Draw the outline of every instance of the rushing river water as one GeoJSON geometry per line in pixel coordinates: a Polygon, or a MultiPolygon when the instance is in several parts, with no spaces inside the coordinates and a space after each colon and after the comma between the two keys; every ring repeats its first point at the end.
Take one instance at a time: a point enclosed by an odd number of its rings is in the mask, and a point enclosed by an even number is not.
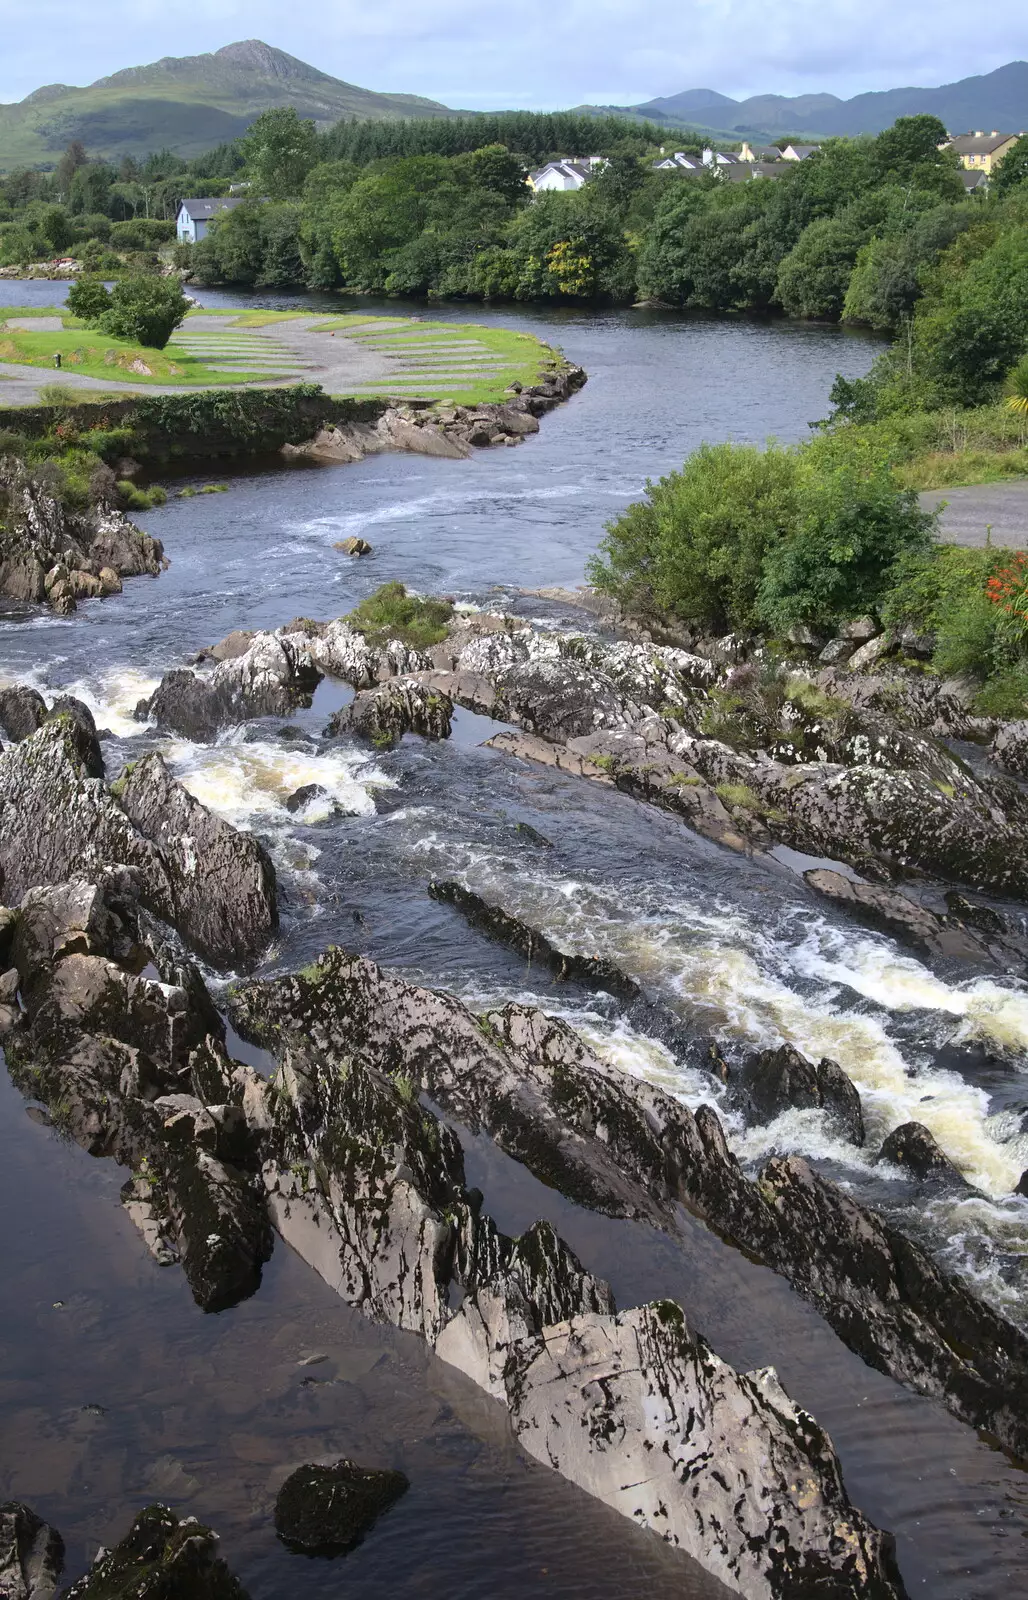
{"type": "MultiPolygon", "coordinates": [[[[759,1130],[724,1115],[741,1158],[800,1149],[865,1198],[907,1212],[933,1248],[1018,1319],[1027,1318],[1028,1204],[1009,1195],[1028,1159],[1023,1068],[1028,1047],[1028,995],[1023,984],[920,961],[826,909],[785,861],[743,859],[695,837],[678,821],[616,794],[481,748],[495,725],[462,712],[446,745],[407,739],[389,754],[319,735],[346,691],[326,682],[283,740],[280,721],[250,726],[207,747],[160,739],[131,713],[162,673],[235,627],[277,626],[296,615],[337,616],[386,579],[558,623],[559,607],[519,595],[519,589],[579,582],[606,520],[703,440],[799,439],[825,410],[832,376],[866,371],[875,346],[834,329],[693,320],[645,313],[542,314],[451,312],[538,331],[588,369],[589,385],[520,449],[478,453],[467,463],[388,455],[340,468],[270,466],[228,479],[229,493],[177,500],[137,519],[164,542],[172,568],[70,618],[0,623],[0,674],[82,697],[108,732],[108,771],[158,741],[178,775],[204,803],[265,838],[279,867],[283,929],[267,967],[296,966],[336,941],[476,1001],[528,998],[570,1017],[604,1055],[695,1103],[718,1098],[708,1076],[632,1030],[611,1003],[547,982],[426,895],[431,876],[455,876],[543,928],[561,945],[607,953],[704,1035],[737,1049],[789,1039],[808,1055],[836,1058],[859,1086],[869,1126],[868,1158],[829,1137],[818,1114],[794,1112],[759,1130]],[[917,1210],[903,1182],[869,1161],[885,1132],[912,1117],[925,1123],[986,1197],[917,1210]],[[311,781],[324,786],[349,815],[288,814],[285,799],[311,781]],[[350,533],[370,540],[374,554],[355,563],[332,548],[350,533]]],[[[5,1084],[0,1119],[3,1275],[9,1312],[0,1331],[0,1493],[26,1498],[64,1530],[78,1564],[154,1496],[213,1521],[254,1600],[337,1595],[453,1596],[712,1597],[725,1591],[682,1559],[518,1454],[495,1407],[405,1336],[364,1324],[280,1244],[253,1301],[215,1319],[195,1312],[181,1274],[153,1266],[116,1202],[121,1173],[55,1141],[5,1084]],[[405,1468],[415,1488],[349,1562],[300,1564],[277,1547],[267,1521],[274,1489],[294,1464],[335,1453],[405,1468]]],[[[895,1534],[911,1594],[981,1600],[1028,1591],[1028,1482],[1004,1457],[942,1411],[867,1369],[784,1284],[684,1219],[681,1241],[576,1211],[480,1139],[466,1139],[468,1172],[501,1226],[514,1231],[545,1214],[626,1305],[672,1293],[721,1353],[740,1366],[774,1362],[791,1392],[832,1432],[855,1503],[895,1534]]],[[[8,301],[58,299],[62,285],[0,285],[8,301]]]]}

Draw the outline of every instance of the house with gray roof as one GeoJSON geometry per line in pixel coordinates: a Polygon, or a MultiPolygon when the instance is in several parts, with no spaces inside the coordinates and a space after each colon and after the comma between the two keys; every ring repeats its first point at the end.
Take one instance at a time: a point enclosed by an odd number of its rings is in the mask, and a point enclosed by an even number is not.
{"type": "Polygon", "coordinates": [[[176,221],[176,231],[178,242],[195,244],[204,237],[213,218],[244,203],[244,196],[233,198],[207,198],[185,199],[181,201],[176,221]]]}

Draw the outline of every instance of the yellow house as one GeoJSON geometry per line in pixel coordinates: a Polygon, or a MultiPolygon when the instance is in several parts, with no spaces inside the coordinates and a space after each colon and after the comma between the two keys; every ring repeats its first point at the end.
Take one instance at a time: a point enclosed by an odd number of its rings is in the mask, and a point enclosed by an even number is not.
{"type": "Polygon", "coordinates": [[[1011,133],[1002,133],[994,130],[990,133],[979,131],[951,138],[945,147],[956,153],[964,169],[991,174],[995,166],[1013,147],[1023,135],[1011,133]]]}

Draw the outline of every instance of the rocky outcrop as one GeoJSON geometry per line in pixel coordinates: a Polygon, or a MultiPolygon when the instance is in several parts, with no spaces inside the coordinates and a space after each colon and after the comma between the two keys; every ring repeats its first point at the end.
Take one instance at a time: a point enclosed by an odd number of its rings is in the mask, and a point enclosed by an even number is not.
{"type": "Polygon", "coordinates": [[[848,1503],[832,1443],[814,1419],[791,1401],[771,1368],[743,1374],[731,1368],[691,1331],[678,1304],[665,1301],[614,1316],[583,1315],[546,1329],[535,1343],[523,1347],[509,1381],[514,1430],[528,1452],[701,1563],[732,1590],[746,1596],[859,1595],[880,1600],[904,1594],[891,1537],[876,1530],[848,1503]]]}
{"type": "Polygon", "coordinates": [[[128,1534],[111,1549],[100,1551],[89,1573],[65,1591],[64,1600],[161,1600],[247,1600],[247,1594],[218,1553],[218,1535],[194,1517],[181,1517],[164,1505],[151,1505],[137,1515],[128,1534]]]}
{"type": "Polygon", "coordinates": [[[519,444],[524,438],[538,431],[538,418],[567,399],[587,382],[583,368],[562,361],[547,372],[537,384],[525,387],[513,385],[508,401],[470,406],[389,405],[372,421],[336,423],[322,427],[311,441],[301,445],[286,444],[281,452],[289,458],[302,457],[332,463],[352,462],[389,450],[450,459],[468,458],[474,448],[519,444]]]}
{"type": "Polygon", "coordinates": [[[352,1549],[407,1490],[410,1482],[400,1471],[367,1468],[345,1459],[326,1465],[313,1464],[297,1468],[281,1486],[275,1502],[275,1524],[278,1535],[289,1547],[307,1554],[336,1554],[352,1549]]]}
{"type": "Polygon", "coordinates": [[[997,730],[990,749],[991,758],[1002,770],[1020,778],[1028,778],[1028,720],[1006,722],[997,730]]]}
{"type": "Polygon", "coordinates": [[[732,1086],[745,1101],[756,1122],[770,1122],[791,1108],[823,1110],[840,1135],[855,1145],[864,1145],[865,1132],[859,1092],[835,1061],[824,1059],[815,1064],[788,1044],[776,1049],[759,1052],[749,1057],[730,1079],[732,1086]]]}
{"type": "Polygon", "coordinates": [[[228,965],[254,957],[266,944],[277,922],[274,870],[261,846],[208,811],[172,778],[159,754],[152,754],[134,766],[110,789],[88,773],[80,755],[80,737],[66,717],[58,717],[0,755],[0,880],[5,899],[15,902],[35,886],[57,884],[122,864],[139,869],[142,901],[159,917],[176,927],[192,948],[217,964],[228,965]]]}
{"type": "Polygon", "coordinates": [[[4,1600],[50,1600],[55,1595],[64,1565],[65,1548],[60,1534],[45,1522],[28,1506],[16,1501],[0,1502],[0,1597],[4,1600]]]}
{"type": "Polygon", "coordinates": [[[941,916],[899,891],[882,886],[855,881],[830,869],[815,869],[804,873],[804,881],[812,888],[852,913],[861,921],[932,954],[981,962],[991,959],[988,942],[969,929],[956,916],[941,916]]]}
{"type": "Polygon", "coordinates": [[[121,512],[101,503],[85,511],[72,511],[14,457],[0,457],[0,501],[5,502],[0,520],[0,594],[23,601],[47,606],[60,614],[75,612],[77,599],[115,592],[123,577],[159,573],[166,565],[161,544],[134,526],[121,512]]]}
{"type": "Polygon", "coordinates": [[[528,1008],[510,1006],[476,1020],[455,998],[419,989],[361,959],[332,950],[312,973],[244,986],[235,996],[230,1013],[239,1032],[273,1048],[293,1039],[340,1066],[359,1057],[427,1091],[434,1101],[472,1129],[481,1128],[545,1182],[592,1208],[673,1227],[673,1202],[682,1201],[716,1230],[777,1271],[813,1302],[844,1341],[872,1365],[928,1395],[941,1397],[960,1418],[990,1431],[1019,1454],[1028,1451],[1028,1338],[959,1281],[938,1268],[915,1242],[815,1172],[800,1157],[772,1158],[750,1180],[738,1166],[713,1108],[704,1105],[695,1115],[652,1085],[635,1081],[599,1063],[569,1027],[528,1008]]]}
{"type": "MultiPolygon", "coordinates": [[[[350,1304],[432,1340],[439,1355],[508,1405],[515,1430],[532,1453],[632,1518],[676,1543],[745,1596],[786,1597],[813,1572],[838,1595],[902,1595],[888,1541],[848,1503],[830,1442],[787,1398],[772,1374],[739,1375],[689,1332],[681,1308],[665,1304],[617,1317],[609,1287],[586,1271],[546,1222],[513,1240],[502,1235],[481,1209],[481,1196],[464,1188],[462,1151],[455,1135],[417,1102],[417,1082],[408,1074],[410,1035],[397,1039],[400,1011],[382,1012],[369,1051],[349,994],[344,1005],[351,1027],[345,1060],[326,1042],[344,1025],[343,1010],[327,1006],[315,980],[305,977],[245,989],[236,1004],[237,1025],[260,1020],[276,1041],[281,1064],[271,1087],[264,1176],[278,1230],[350,1304]],[[305,992],[318,1004],[299,1021],[288,1000],[305,992]]],[[[425,1050],[444,1057],[455,1041],[434,1036],[423,1014],[409,1019],[425,1050]]],[[[327,965],[339,973],[337,951],[327,965]]],[[[516,1076],[531,1079],[520,1061],[516,1076]]]]}
{"type": "Polygon", "coordinates": [[[155,722],[161,727],[198,742],[211,742],[223,728],[257,717],[286,715],[300,706],[309,706],[321,676],[303,645],[267,632],[251,636],[244,651],[223,656],[212,670],[200,673],[181,668],[166,674],[152,696],[140,702],[135,713],[138,720],[155,722]]]}
{"type": "Polygon", "coordinates": [[[0,690],[0,728],[8,739],[15,743],[30,736],[42,725],[47,715],[47,706],[43,697],[36,689],[19,685],[0,690]]]}
{"type": "Polygon", "coordinates": [[[70,733],[79,759],[88,776],[103,778],[105,774],[104,763],[94,719],[87,706],[75,697],[57,696],[48,709],[44,699],[36,690],[22,685],[0,691],[0,726],[13,743],[32,736],[45,722],[63,718],[70,733]]]}
{"type": "Polygon", "coordinates": [[[118,804],[140,833],[157,846],[165,863],[173,895],[173,915],[169,918],[190,945],[218,965],[228,965],[239,958],[253,957],[266,946],[277,924],[276,878],[273,866],[263,846],[252,835],[236,830],[197,801],[171,775],[160,754],[155,751],[128,769],[118,788],[118,804]]]}
{"type": "Polygon", "coordinates": [[[271,1244],[263,1191],[255,1176],[260,1154],[248,1131],[245,1103],[260,1100],[248,1070],[228,1061],[223,1049],[223,1027],[198,974],[139,908],[140,874],[121,868],[92,883],[80,880],[28,893],[16,915],[13,948],[23,1012],[3,1043],[12,1078],[23,1091],[50,1106],[66,1132],[94,1155],[112,1157],[135,1170],[123,1198],[158,1260],[180,1260],[197,1303],[205,1310],[219,1310],[254,1292],[271,1244]],[[138,969],[147,961],[159,971],[155,978],[138,969]]]}
{"type": "Polygon", "coordinates": [[[453,704],[450,698],[416,679],[396,677],[374,688],[358,692],[353,701],[333,715],[325,731],[330,738],[346,731],[367,739],[379,748],[392,746],[406,733],[414,733],[430,739],[446,739],[450,734],[453,704]]]}

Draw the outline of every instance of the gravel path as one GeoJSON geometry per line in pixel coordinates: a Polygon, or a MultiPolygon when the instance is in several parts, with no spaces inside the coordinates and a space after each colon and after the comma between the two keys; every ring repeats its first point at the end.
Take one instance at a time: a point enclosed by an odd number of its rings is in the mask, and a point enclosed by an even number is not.
{"type": "MultiPolygon", "coordinates": [[[[237,312],[191,317],[176,332],[168,348],[202,356],[209,367],[219,373],[263,371],[269,376],[239,387],[289,385],[300,381],[319,382],[329,394],[397,393],[415,396],[423,389],[427,397],[450,385],[458,392],[480,377],[498,374],[508,363],[471,335],[463,339],[449,335],[444,345],[416,339],[411,348],[378,346],[368,342],[384,325],[371,322],[325,332],[314,331],[328,321],[327,314],[314,314],[257,327],[232,327],[237,312]]],[[[66,367],[58,371],[4,362],[0,367],[0,406],[38,404],[40,387],[56,382],[86,396],[89,391],[111,394],[177,394],[212,385],[166,385],[81,376],[66,367]]],[[[58,318],[10,318],[11,325],[46,331],[59,326],[58,318]]],[[[421,333],[419,324],[399,322],[395,332],[421,333]]]]}
{"type": "Polygon", "coordinates": [[[991,543],[998,546],[1019,548],[1028,546],[1028,478],[976,486],[924,492],[919,496],[923,506],[931,511],[944,504],[940,520],[940,537],[943,541],[983,548],[987,541],[987,530],[991,527],[991,543]]]}

